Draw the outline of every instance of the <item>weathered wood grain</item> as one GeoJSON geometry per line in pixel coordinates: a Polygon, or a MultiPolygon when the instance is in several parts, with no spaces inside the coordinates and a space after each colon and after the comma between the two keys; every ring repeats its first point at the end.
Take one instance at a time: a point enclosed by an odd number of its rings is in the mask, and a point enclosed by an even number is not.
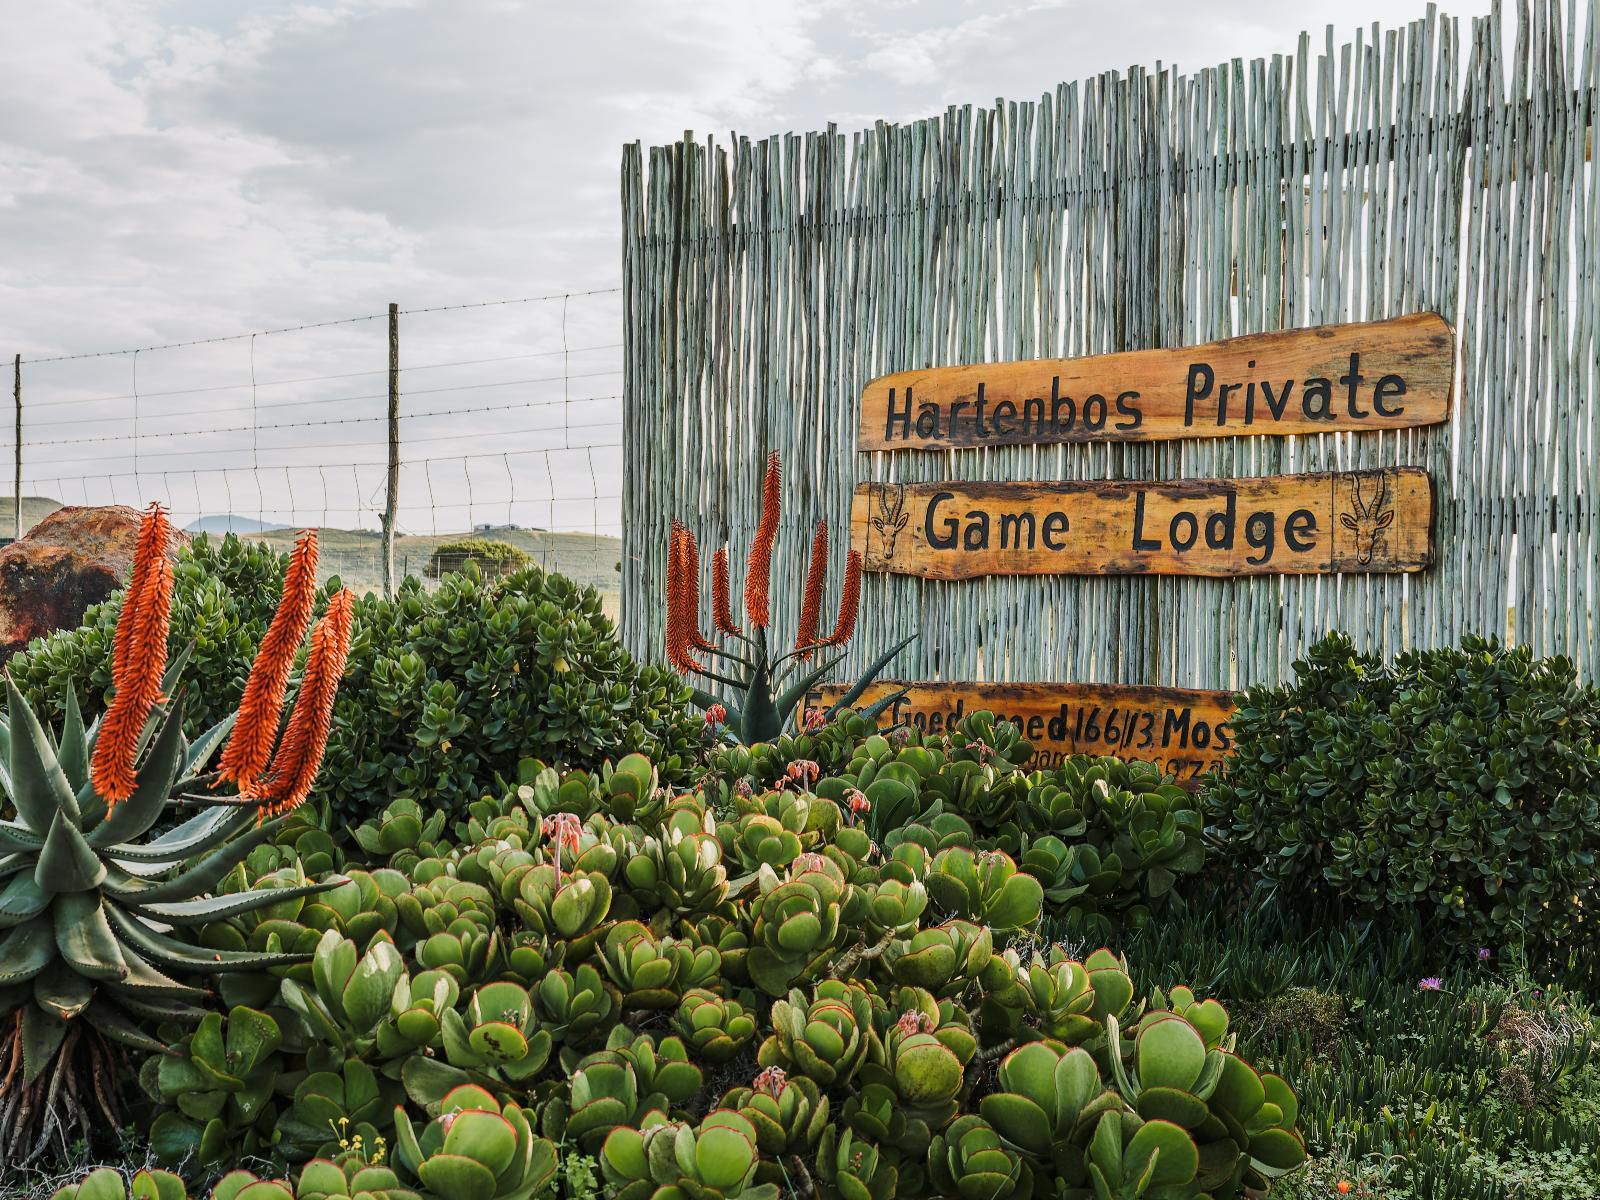
{"type": "Polygon", "coordinates": [[[1418,571],[1431,564],[1432,487],[1425,471],[1402,467],[1392,470],[1211,480],[1023,482],[937,482],[860,485],[852,509],[852,539],[866,570],[936,579],[966,579],[1000,575],[1170,575],[1224,577],[1275,574],[1388,573],[1418,571]]]}
{"type": "MultiPolygon", "coordinates": [[[[880,716],[881,726],[906,725],[936,736],[973,713],[985,710],[1014,723],[1034,747],[1031,769],[1049,769],[1076,754],[1109,756],[1152,762],[1184,783],[1218,767],[1232,747],[1230,720],[1234,700],[1230,692],[1145,686],[1059,683],[879,682],[871,686],[857,704],[862,708],[905,688],[908,694],[880,716]]],[[[807,696],[806,707],[825,707],[837,701],[846,689],[840,685],[826,685],[807,696]]]]}
{"type": "Polygon", "coordinates": [[[1071,359],[1042,359],[904,371],[871,380],[863,391],[857,446],[862,451],[927,450],[1036,444],[1139,441],[1399,429],[1439,424],[1448,420],[1454,372],[1454,332],[1439,314],[1418,313],[1389,320],[1252,334],[1192,347],[1132,351],[1071,359]]]}

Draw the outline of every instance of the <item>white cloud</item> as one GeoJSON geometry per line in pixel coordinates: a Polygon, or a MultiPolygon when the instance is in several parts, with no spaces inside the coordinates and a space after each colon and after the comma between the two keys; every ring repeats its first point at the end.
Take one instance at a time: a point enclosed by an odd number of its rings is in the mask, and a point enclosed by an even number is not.
{"type": "MultiPolygon", "coordinates": [[[[767,133],[931,115],[951,104],[1033,98],[1060,82],[1159,58],[1192,66],[1292,48],[1300,25],[1421,16],[1422,1],[1320,0],[1294,11],[1243,0],[1126,4],[836,0],[807,4],[709,0],[614,0],[585,4],[514,3],[509,0],[320,0],[228,6],[185,0],[55,0],[11,7],[0,51],[0,327],[24,358],[193,338],[381,312],[391,299],[408,308],[609,286],[620,277],[617,167],[624,142],[664,143],[682,134],[767,133]]],[[[30,477],[42,489],[54,478],[127,470],[127,444],[68,439],[129,433],[130,359],[29,367],[30,477]]],[[[386,351],[379,322],[308,334],[139,357],[140,393],[249,382],[252,352],[258,381],[382,368],[386,351]]],[[[412,364],[552,351],[618,340],[615,300],[589,300],[546,304],[406,320],[402,359],[412,364]]],[[[616,394],[615,376],[444,394],[420,371],[406,375],[416,406],[487,405],[494,396],[525,396],[542,407],[408,422],[408,451],[444,454],[551,441],[506,431],[540,425],[564,395],[616,394]]],[[[351,421],[349,436],[381,448],[380,425],[354,422],[381,411],[381,375],[264,392],[261,400],[302,402],[285,413],[351,421]]],[[[236,390],[141,401],[141,430],[248,421],[236,390]]],[[[155,472],[250,461],[248,433],[199,443],[218,452],[182,458],[183,437],[141,442],[141,490],[161,489],[155,472]]],[[[368,447],[314,451],[313,436],[344,437],[344,426],[257,434],[257,444],[290,446],[305,470],[347,469],[368,447]]],[[[437,373],[431,379],[474,384],[551,375],[538,358],[437,373]]],[[[208,508],[226,502],[227,479],[193,482],[208,508]]],[[[597,400],[581,410],[592,421],[617,405],[597,400]]],[[[453,504],[464,486],[434,481],[453,504]]],[[[602,485],[616,491],[614,460],[602,485]]]]}

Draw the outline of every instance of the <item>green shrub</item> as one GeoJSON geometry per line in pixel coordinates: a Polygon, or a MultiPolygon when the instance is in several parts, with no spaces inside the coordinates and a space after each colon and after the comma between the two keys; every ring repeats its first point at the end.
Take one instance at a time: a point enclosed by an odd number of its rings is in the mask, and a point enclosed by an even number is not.
{"type": "MultiPolygon", "coordinates": [[[[533,567],[491,582],[470,565],[430,592],[408,579],[393,602],[370,594],[356,604],[354,637],[318,791],[344,823],[358,823],[402,793],[457,814],[501,778],[515,780],[518,761],[527,755],[568,766],[592,767],[637,750],[656,759],[668,781],[681,780],[703,738],[703,721],[688,712],[686,686],[667,670],[638,664],[623,650],[594,590],[533,567]]],[[[186,728],[191,735],[235,709],[250,663],[278,600],[287,557],[229,536],[215,546],[202,536],[182,555],[175,573],[171,651],[195,643],[186,677],[194,682],[186,728]]],[[[89,611],[83,626],[34,643],[10,668],[26,696],[48,716],[58,714],[64,682],[76,680],[86,718],[102,711],[110,684],[112,637],[121,594],[89,611]]]]}
{"type": "Polygon", "coordinates": [[[426,564],[425,573],[428,578],[438,579],[449,573],[463,571],[470,561],[487,578],[497,578],[527,567],[532,561],[524,550],[503,541],[479,538],[442,543],[436,548],[426,564]]]}
{"type": "Polygon", "coordinates": [[[1234,714],[1235,753],[1205,794],[1226,863],[1295,903],[1327,901],[1368,917],[1417,926],[1457,947],[1526,947],[1530,955],[1569,954],[1594,935],[1600,877],[1600,691],[1577,685],[1572,663],[1469,637],[1459,648],[1404,652],[1390,665],[1354,652],[1348,638],[1331,634],[1295,665],[1295,681],[1285,687],[1248,690],[1234,714]]]}
{"type": "Polygon", "coordinates": [[[409,795],[423,805],[457,813],[501,778],[515,779],[519,759],[530,756],[567,766],[592,768],[633,751],[651,755],[669,779],[681,778],[703,735],[703,722],[688,712],[686,687],[665,669],[637,665],[618,640],[595,591],[534,567],[491,582],[472,569],[447,576],[433,593],[407,579],[393,602],[369,595],[357,603],[355,635],[322,778],[325,792],[339,818],[358,821],[376,813],[395,795],[409,795]]]}

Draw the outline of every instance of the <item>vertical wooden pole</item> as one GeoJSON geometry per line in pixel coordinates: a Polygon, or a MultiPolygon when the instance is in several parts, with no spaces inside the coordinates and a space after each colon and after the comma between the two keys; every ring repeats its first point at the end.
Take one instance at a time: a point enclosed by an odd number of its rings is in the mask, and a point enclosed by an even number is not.
{"type": "Polygon", "coordinates": [[[399,446],[399,311],[396,303],[390,303],[389,309],[388,457],[386,497],[386,507],[383,522],[383,580],[385,597],[393,599],[396,589],[394,544],[397,516],[400,469],[399,446]]]}
{"type": "Polygon", "coordinates": [[[22,521],[22,397],[20,363],[20,352],[14,358],[15,444],[14,467],[14,540],[20,540],[23,534],[22,521]]]}

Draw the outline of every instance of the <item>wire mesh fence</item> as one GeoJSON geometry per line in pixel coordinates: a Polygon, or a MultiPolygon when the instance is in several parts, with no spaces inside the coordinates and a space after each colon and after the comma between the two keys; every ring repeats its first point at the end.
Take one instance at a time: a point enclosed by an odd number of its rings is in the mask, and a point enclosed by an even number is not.
{"type": "Polygon", "coordinates": [[[431,583],[461,565],[439,549],[471,538],[505,543],[533,562],[566,573],[615,597],[619,584],[621,461],[621,291],[609,287],[490,302],[417,307],[389,312],[107,351],[13,358],[14,434],[0,439],[21,499],[0,498],[0,535],[13,536],[61,506],[164,503],[179,526],[197,534],[251,536],[285,548],[302,526],[322,528],[322,571],[366,590],[383,586],[386,512],[394,508],[394,569],[431,583]],[[390,487],[390,435],[398,441],[397,469],[390,487]],[[390,382],[391,336],[399,366],[390,382]]]}

